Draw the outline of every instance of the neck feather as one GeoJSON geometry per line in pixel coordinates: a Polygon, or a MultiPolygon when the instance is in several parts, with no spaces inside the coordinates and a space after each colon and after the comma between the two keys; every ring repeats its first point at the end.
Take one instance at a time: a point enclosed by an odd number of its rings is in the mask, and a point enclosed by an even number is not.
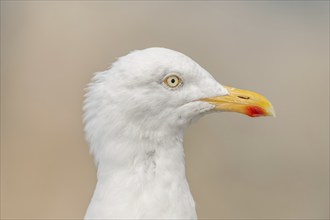
{"type": "Polygon", "coordinates": [[[185,173],[184,164],[184,152],[182,144],[182,136],[171,137],[167,136],[152,138],[141,135],[143,136],[132,138],[132,136],[128,138],[124,136],[118,136],[108,141],[102,149],[102,153],[98,157],[98,178],[106,178],[118,172],[130,171],[134,174],[151,179],[156,178],[165,173],[168,172],[179,175],[184,177],[185,173]]]}
{"type": "Polygon", "coordinates": [[[118,136],[108,141],[98,159],[98,182],[91,202],[85,217],[88,218],[98,217],[107,218],[141,218],[156,219],[183,218],[196,219],[195,205],[185,175],[184,153],[182,143],[182,137],[164,137],[152,140],[145,138],[128,139],[123,136],[118,136]]]}

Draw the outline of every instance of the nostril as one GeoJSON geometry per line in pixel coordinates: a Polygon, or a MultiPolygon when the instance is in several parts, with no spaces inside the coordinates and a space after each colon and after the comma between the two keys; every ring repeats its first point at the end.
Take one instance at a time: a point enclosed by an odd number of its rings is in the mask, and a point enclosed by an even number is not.
{"type": "Polygon", "coordinates": [[[238,98],[245,99],[250,99],[250,97],[246,96],[237,96],[238,98]]]}

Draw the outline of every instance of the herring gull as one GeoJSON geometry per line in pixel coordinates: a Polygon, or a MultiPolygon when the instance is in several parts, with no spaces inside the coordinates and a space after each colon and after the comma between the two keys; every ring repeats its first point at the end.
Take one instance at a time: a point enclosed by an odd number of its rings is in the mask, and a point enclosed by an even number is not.
{"type": "Polygon", "coordinates": [[[88,87],[84,104],[84,120],[86,137],[90,145],[90,151],[94,156],[97,167],[97,184],[86,214],[84,219],[197,219],[195,204],[186,177],[183,144],[183,134],[189,124],[207,113],[216,112],[238,112],[252,117],[263,116],[274,116],[274,111],[270,102],[262,96],[254,92],[223,86],[216,81],[208,72],[186,55],[166,48],[148,48],[143,50],[134,51],[120,58],[106,71],[97,73],[88,87]]]}

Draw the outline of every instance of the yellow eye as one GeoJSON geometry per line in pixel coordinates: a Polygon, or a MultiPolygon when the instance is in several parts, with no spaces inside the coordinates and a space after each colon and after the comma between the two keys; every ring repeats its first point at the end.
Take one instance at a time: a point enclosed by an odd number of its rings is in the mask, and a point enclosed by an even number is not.
{"type": "Polygon", "coordinates": [[[180,84],[181,86],[182,81],[178,76],[174,75],[169,75],[171,76],[166,77],[163,82],[168,86],[171,88],[175,88],[179,86],[180,84]]]}

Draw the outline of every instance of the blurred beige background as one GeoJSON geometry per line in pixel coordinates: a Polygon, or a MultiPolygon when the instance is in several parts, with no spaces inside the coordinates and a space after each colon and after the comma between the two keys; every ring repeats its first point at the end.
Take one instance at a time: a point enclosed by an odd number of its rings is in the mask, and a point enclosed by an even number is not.
{"type": "Polygon", "coordinates": [[[267,218],[278,219],[324,219],[329,217],[329,1],[285,2],[281,1],[265,2],[261,1],[160,2],[54,1],[1,1],[1,218],[58,219],[75,219],[83,217],[94,189],[96,178],[96,171],[85,141],[81,116],[84,89],[94,72],[106,69],[116,58],[132,50],[155,46],[167,47],[187,54],[209,71],[222,84],[258,91],[270,99],[275,107],[278,118],[261,118],[253,119],[237,114],[226,113],[209,115],[203,118],[186,132],[185,143],[187,174],[200,218],[227,219],[267,218]]]}

